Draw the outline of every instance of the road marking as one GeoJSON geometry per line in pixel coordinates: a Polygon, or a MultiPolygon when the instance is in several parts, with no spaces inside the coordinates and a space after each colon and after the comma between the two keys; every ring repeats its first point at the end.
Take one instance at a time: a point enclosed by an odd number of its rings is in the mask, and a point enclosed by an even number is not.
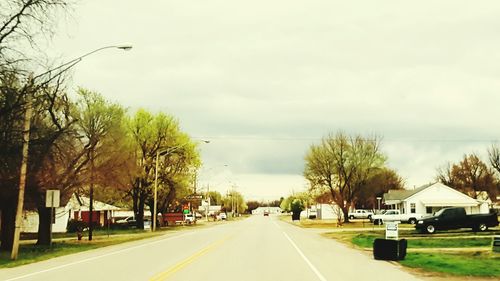
{"type": "Polygon", "coordinates": [[[323,281],[327,281],[327,280],[317,269],[303,253],[288,235],[284,232],[283,233],[284,235],[296,250],[299,254],[304,260],[307,264],[312,270],[315,273],[319,280],[323,281]]]}
{"type": "Polygon", "coordinates": [[[152,281],[156,281],[165,280],[172,275],[185,267],[210,251],[219,246],[229,239],[235,235],[229,235],[229,236],[214,242],[201,250],[180,262],[165,271],[159,273],[154,276],[150,279],[148,280],[152,281]]]}
{"type": "Polygon", "coordinates": [[[184,237],[189,235],[194,234],[194,232],[190,232],[184,234],[155,241],[127,248],[97,256],[81,260],[66,264],[39,271],[20,276],[5,280],[6,281],[10,281],[17,280],[48,272],[56,270],[74,265],[98,259],[109,256],[128,251],[146,246],[147,246],[174,239],[184,237]]]}

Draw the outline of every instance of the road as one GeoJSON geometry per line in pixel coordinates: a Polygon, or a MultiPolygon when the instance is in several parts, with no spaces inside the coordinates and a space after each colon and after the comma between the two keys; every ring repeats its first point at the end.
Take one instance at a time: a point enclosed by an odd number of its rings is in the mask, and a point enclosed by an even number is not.
{"type": "Polygon", "coordinates": [[[206,228],[190,229],[156,238],[103,248],[10,269],[0,269],[0,280],[129,280],[178,280],[189,281],[232,280],[273,281],[282,280],[291,281],[298,280],[302,281],[349,280],[385,280],[419,280],[402,269],[397,264],[374,260],[371,256],[343,245],[333,240],[322,237],[316,233],[282,222],[276,217],[254,216],[245,220],[218,225],[206,228]]]}

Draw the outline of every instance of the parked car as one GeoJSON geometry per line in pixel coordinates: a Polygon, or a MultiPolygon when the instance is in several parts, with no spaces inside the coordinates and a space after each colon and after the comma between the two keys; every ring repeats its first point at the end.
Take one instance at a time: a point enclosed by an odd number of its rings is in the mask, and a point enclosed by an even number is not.
{"type": "Polygon", "coordinates": [[[194,215],[191,213],[189,214],[185,214],[184,217],[184,222],[188,224],[196,223],[196,219],[194,215]]]}
{"type": "Polygon", "coordinates": [[[360,209],[358,209],[353,212],[349,212],[348,215],[349,219],[371,219],[373,215],[374,215],[372,211],[360,209]]]}
{"type": "Polygon", "coordinates": [[[376,214],[372,215],[371,219],[375,225],[383,224],[385,220],[386,221],[397,221],[406,222],[412,224],[416,224],[418,220],[423,218],[423,216],[425,215],[412,213],[413,214],[403,214],[398,210],[386,210],[386,211],[380,214],[376,214]]]}
{"type": "Polygon", "coordinates": [[[316,208],[311,208],[310,210],[309,208],[308,218],[311,219],[316,219],[317,217],[317,212],[316,208]]]}
{"type": "Polygon", "coordinates": [[[264,210],[263,216],[264,215],[265,216],[269,216],[269,210],[264,210]]]}
{"type": "Polygon", "coordinates": [[[222,220],[226,220],[227,218],[227,217],[226,213],[222,213],[224,212],[220,213],[217,217],[217,219],[222,220]]]}
{"type": "Polygon", "coordinates": [[[437,212],[432,216],[418,221],[417,225],[415,226],[417,230],[431,234],[436,232],[436,230],[443,230],[465,228],[471,228],[475,231],[485,231],[490,227],[494,227],[499,225],[497,213],[481,214],[475,214],[467,215],[465,209],[461,207],[453,207],[451,208],[444,208],[437,212]]]}
{"type": "Polygon", "coordinates": [[[130,227],[136,226],[136,221],[133,216],[130,216],[123,219],[118,220],[115,222],[116,224],[125,226],[130,227]]]}

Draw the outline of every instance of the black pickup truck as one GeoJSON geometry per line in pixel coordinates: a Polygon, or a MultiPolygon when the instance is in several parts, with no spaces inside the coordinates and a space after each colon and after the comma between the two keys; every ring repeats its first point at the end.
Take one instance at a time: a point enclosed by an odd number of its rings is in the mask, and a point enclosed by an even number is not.
{"type": "Polygon", "coordinates": [[[425,232],[431,234],[436,232],[436,230],[444,230],[464,228],[471,228],[475,231],[486,231],[489,227],[493,227],[499,225],[498,218],[496,213],[467,215],[464,208],[458,207],[454,207],[452,208],[445,208],[440,210],[430,217],[419,220],[415,226],[417,230],[423,233],[425,232]]]}

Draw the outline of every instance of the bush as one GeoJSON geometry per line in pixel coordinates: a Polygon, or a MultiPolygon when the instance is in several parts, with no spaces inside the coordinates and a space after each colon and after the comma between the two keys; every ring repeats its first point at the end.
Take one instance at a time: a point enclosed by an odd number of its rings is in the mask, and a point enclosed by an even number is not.
{"type": "MultiPolygon", "coordinates": [[[[67,232],[70,233],[74,233],[78,231],[82,231],[88,228],[89,227],[88,223],[80,220],[76,220],[72,219],[73,220],[68,221],[67,228],[67,232]]],[[[93,225],[93,229],[95,230],[104,228],[97,222],[94,222],[93,225]]]]}
{"type": "Polygon", "coordinates": [[[301,200],[299,199],[295,199],[291,202],[290,207],[290,208],[292,212],[292,220],[300,220],[300,213],[304,210],[304,206],[301,200]]]}
{"type": "Polygon", "coordinates": [[[70,233],[74,233],[78,231],[84,231],[82,230],[88,227],[86,223],[85,222],[80,220],[76,220],[72,219],[73,220],[68,221],[67,228],[67,232],[70,233]]]}

